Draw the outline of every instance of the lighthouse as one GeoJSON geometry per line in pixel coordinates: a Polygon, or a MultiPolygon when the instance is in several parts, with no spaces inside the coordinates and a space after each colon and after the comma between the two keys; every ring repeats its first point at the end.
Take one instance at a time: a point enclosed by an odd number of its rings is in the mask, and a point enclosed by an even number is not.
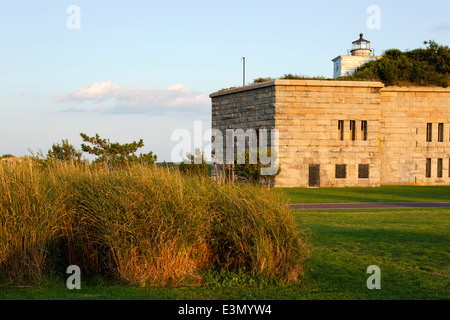
{"type": "Polygon", "coordinates": [[[337,78],[339,77],[353,74],[353,73],[356,68],[369,61],[374,60],[381,58],[381,56],[374,56],[374,49],[371,48],[370,41],[363,38],[363,34],[361,32],[359,39],[352,42],[352,48],[348,50],[347,55],[340,55],[333,59],[333,78],[337,78]]]}

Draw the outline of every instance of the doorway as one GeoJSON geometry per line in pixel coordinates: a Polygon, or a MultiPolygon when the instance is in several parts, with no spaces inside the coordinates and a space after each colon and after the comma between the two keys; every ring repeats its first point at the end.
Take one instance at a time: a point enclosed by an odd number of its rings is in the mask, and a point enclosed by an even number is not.
{"type": "Polygon", "coordinates": [[[309,167],[309,187],[319,187],[320,185],[320,165],[318,164],[310,164],[309,167]]]}

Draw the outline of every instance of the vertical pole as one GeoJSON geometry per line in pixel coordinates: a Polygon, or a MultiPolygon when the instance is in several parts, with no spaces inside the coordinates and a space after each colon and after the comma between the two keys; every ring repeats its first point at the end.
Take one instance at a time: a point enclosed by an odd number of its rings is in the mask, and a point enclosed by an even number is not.
{"type": "Polygon", "coordinates": [[[243,86],[245,86],[245,57],[242,57],[241,60],[243,60],[243,86]]]}

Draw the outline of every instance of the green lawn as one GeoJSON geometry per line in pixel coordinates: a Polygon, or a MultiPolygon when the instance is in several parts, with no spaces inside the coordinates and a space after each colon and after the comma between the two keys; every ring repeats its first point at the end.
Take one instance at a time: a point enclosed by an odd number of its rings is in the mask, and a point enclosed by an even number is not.
{"type": "Polygon", "coordinates": [[[277,189],[286,194],[290,200],[290,203],[328,203],[351,202],[421,202],[450,201],[450,186],[382,186],[371,188],[354,187],[342,188],[283,188],[277,189]]]}
{"type": "Polygon", "coordinates": [[[247,299],[411,299],[450,299],[450,293],[450,209],[398,209],[394,210],[365,210],[295,211],[297,222],[305,225],[311,230],[311,255],[305,275],[301,283],[294,285],[269,284],[246,276],[235,274],[208,277],[212,282],[202,287],[164,288],[140,288],[109,281],[104,278],[93,279],[87,282],[82,282],[82,290],[70,290],[65,287],[65,279],[51,279],[45,287],[21,287],[4,285],[0,287],[0,299],[234,299],[238,300],[247,299]],[[370,275],[365,272],[369,265],[378,265],[381,271],[381,289],[369,290],[365,284],[370,275]]]}

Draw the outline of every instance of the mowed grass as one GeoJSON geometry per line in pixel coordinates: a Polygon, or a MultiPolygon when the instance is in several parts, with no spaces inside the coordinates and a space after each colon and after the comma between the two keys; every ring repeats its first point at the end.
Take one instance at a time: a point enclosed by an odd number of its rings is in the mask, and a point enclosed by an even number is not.
{"type": "Polygon", "coordinates": [[[358,300],[381,299],[409,300],[450,299],[450,242],[450,209],[396,209],[394,210],[335,210],[295,211],[295,219],[301,229],[305,226],[309,229],[311,250],[306,272],[299,283],[287,285],[267,281],[247,274],[229,273],[212,273],[206,277],[207,281],[200,287],[147,287],[143,288],[112,281],[101,277],[82,282],[82,290],[68,290],[65,285],[65,278],[49,280],[46,285],[38,287],[0,287],[0,298],[7,299],[234,299],[277,299],[284,300],[307,299],[354,299],[358,300]],[[381,271],[381,289],[368,290],[366,283],[369,276],[366,272],[369,265],[377,265],[381,271]]]}
{"type": "Polygon", "coordinates": [[[311,230],[313,246],[308,276],[312,284],[322,289],[321,296],[325,298],[370,299],[450,299],[450,246],[450,209],[422,209],[420,210],[379,210],[311,212],[298,213],[298,219],[304,219],[311,230]],[[368,290],[366,284],[368,276],[366,272],[368,265],[377,265],[381,271],[381,290],[368,290]]]}
{"type": "Polygon", "coordinates": [[[286,195],[290,199],[290,203],[332,203],[355,202],[435,202],[450,201],[450,186],[382,186],[371,188],[356,187],[340,188],[280,188],[278,190],[286,195]]]}

